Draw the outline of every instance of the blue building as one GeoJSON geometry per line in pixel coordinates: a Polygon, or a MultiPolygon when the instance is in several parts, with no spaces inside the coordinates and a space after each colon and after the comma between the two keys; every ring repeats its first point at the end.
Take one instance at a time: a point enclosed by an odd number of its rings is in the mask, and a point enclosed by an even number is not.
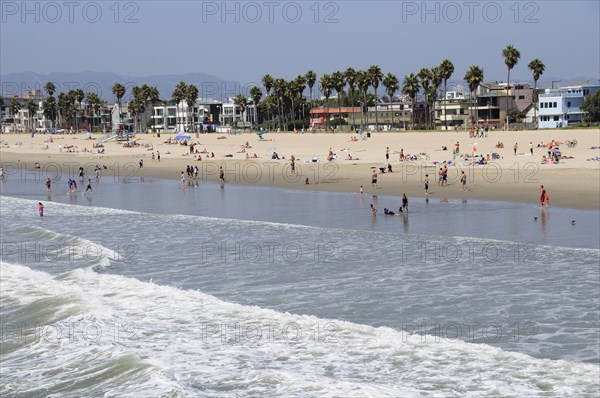
{"type": "Polygon", "coordinates": [[[538,103],[538,124],[539,128],[552,128],[565,127],[574,124],[581,123],[585,112],[579,108],[587,96],[594,93],[600,89],[600,85],[587,85],[570,86],[559,88],[545,89],[544,92],[539,94],[538,103]]]}

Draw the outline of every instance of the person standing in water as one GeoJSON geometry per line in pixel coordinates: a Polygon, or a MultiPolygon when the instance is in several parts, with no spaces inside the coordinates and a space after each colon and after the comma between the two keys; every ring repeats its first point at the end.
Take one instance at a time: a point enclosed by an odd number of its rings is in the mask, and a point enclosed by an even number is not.
{"type": "Polygon", "coordinates": [[[43,217],[44,216],[43,212],[44,214],[44,206],[42,202],[38,202],[38,210],[40,217],[43,217]]]}
{"type": "Polygon", "coordinates": [[[88,180],[85,192],[83,193],[86,193],[89,189],[89,191],[93,191],[92,187],[92,183],[91,179],[88,179],[88,180]]]}
{"type": "Polygon", "coordinates": [[[48,177],[46,180],[45,185],[47,189],[48,194],[52,193],[51,192],[51,179],[48,177]]]}
{"type": "Polygon", "coordinates": [[[546,200],[547,200],[549,204],[549,197],[544,186],[545,185],[540,185],[540,199],[541,207],[543,208],[545,204],[546,200]],[[546,199],[548,196],[548,200],[546,199]]]}
{"type": "Polygon", "coordinates": [[[372,203],[371,205],[370,203],[371,214],[374,216],[376,216],[377,210],[372,203]]]}
{"type": "Polygon", "coordinates": [[[429,183],[429,176],[427,173],[425,176],[424,182],[425,194],[428,195],[429,183]]]}
{"type": "Polygon", "coordinates": [[[408,211],[408,199],[405,193],[403,193],[402,197],[402,201],[401,212],[407,213],[408,211]]]}

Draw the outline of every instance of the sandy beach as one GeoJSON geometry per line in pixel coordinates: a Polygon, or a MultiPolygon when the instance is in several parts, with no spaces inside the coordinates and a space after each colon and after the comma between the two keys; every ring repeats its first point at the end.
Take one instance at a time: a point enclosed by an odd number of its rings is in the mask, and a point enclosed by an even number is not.
{"type": "Polygon", "coordinates": [[[371,138],[349,133],[316,134],[267,133],[261,141],[255,133],[193,135],[188,144],[194,144],[202,160],[197,160],[198,154],[191,155],[189,146],[166,143],[173,135],[141,134],[136,147],[124,147],[123,142],[105,142],[103,154],[94,147],[100,135],[37,134],[32,138],[30,134],[5,134],[1,136],[0,160],[8,179],[24,178],[37,162],[42,171],[74,172],[81,164],[91,176],[96,165],[103,167],[103,175],[111,174],[133,177],[150,176],[178,180],[187,165],[198,166],[200,179],[219,180],[219,168],[223,166],[226,184],[235,183],[327,191],[356,192],[363,186],[365,194],[425,196],[423,181],[427,173],[430,180],[429,197],[433,199],[464,198],[537,203],[541,183],[547,188],[553,206],[593,209],[600,209],[600,161],[586,160],[600,156],[600,136],[598,129],[554,131],[549,130],[508,132],[494,131],[483,138],[470,138],[467,132],[425,132],[373,133],[371,138]],[[579,144],[573,148],[560,145],[563,158],[559,164],[542,164],[541,159],[549,149],[536,145],[553,141],[564,142],[575,138],[579,144]],[[479,156],[497,153],[500,158],[491,160],[485,165],[472,165],[468,159],[475,147],[479,156]],[[448,160],[448,186],[438,187],[437,180],[438,168],[448,160]],[[463,170],[468,177],[468,191],[460,191],[460,176],[463,170]],[[400,161],[401,149],[405,155],[419,155],[420,159],[413,161],[400,161]],[[372,187],[371,180],[374,169],[379,173],[377,188],[372,187]],[[292,173],[289,159],[293,154],[296,159],[296,172],[292,173]],[[461,156],[454,158],[453,151],[458,141],[461,156]],[[152,160],[152,152],[161,154],[161,161],[152,160]],[[327,161],[330,148],[337,158],[327,161]],[[271,159],[274,151],[280,156],[279,160],[271,159]],[[502,142],[505,148],[496,148],[497,142],[502,142]],[[534,155],[530,155],[530,141],[534,148],[534,155]],[[387,172],[388,162],[392,167],[393,173],[387,172]],[[513,149],[516,142],[518,147],[516,156],[513,149]],[[389,163],[385,158],[389,146],[389,163]],[[381,174],[379,168],[385,168],[386,172],[381,174]],[[143,158],[143,169],[138,167],[143,158]]]}

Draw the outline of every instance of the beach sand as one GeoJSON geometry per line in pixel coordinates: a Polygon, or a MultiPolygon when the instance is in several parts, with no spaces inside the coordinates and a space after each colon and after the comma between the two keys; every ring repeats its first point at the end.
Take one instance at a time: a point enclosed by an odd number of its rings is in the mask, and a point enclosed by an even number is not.
{"type": "Polygon", "coordinates": [[[539,187],[543,184],[549,193],[552,206],[594,209],[600,209],[600,162],[585,160],[600,156],[600,134],[598,129],[556,130],[506,132],[498,131],[489,132],[488,137],[471,139],[466,132],[425,132],[375,133],[368,139],[349,133],[267,133],[262,142],[255,133],[227,134],[216,133],[193,135],[189,142],[197,144],[198,151],[214,152],[214,159],[201,154],[203,161],[193,160],[188,146],[164,143],[173,135],[140,134],[139,147],[127,148],[120,142],[104,142],[105,152],[99,155],[93,147],[100,135],[87,139],[87,135],[43,134],[3,134],[0,159],[9,180],[26,177],[37,161],[43,171],[73,173],[81,164],[91,176],[95,165],[108,166],[102,173],[124,176],[149,176],[178,180],[187,165],[198,166],[202,179],[218,181],[220,167],[224,168],[226,183],[236,183],[327,191],[358,192],[362,184],[365,194],[424,196],[423,178],[429,173],[431,198],[463,198],[538,203],[539,187]],[[460,141],[460,154],[471,154],[476,146],[478,155],[497,153],[502,157],[485,165],[472,166],[462,158],[456,158],[456,165],[449,166],[447,187],[437,187],[438,162],[452,160],[456,141],[460,141]],[[540,142],[546,143],[554,139],[560,142],[575,139],[579,142],[575,148],[560,145],[562,156],[573,156],[557,164],[541,164],[542,155],[547,154],[547,148],[537,148],[540,142]],[[401,148],[405,154],[427,153],[429,158],[411,162],[398,160],[401,148]],[[379,174],[377,190],[371,186],[372,169],[386,168],[386,173],[379,174]],[[470,191],[460,191],[460,173],[466,172],[470,191]],[[247,141],[251,147],[245,150],[252,156],[256,153],[259,159],[247,159],[241,148],[247,141]],[[390,147],[390,161],[394,172],[387,173],[386,147],[390,147]],[[289,158],[293,154],[296,159],[296,173],[291,173],[289,158]],[[329,147],[338,156],[334,161],[327,161],[329,147]],[[161,162],[151,160],[152,151],[161,153],[161,162]],[[272,160],[271,155],[274,150],[284,159],[272,160]],[[76,146],[74,153],[66,153],[65,146],[76,146]],[[498,141],[504,142],[504,148],[494,148],[498,141]],[[530,155],[529,142],[534,145],[534,156],[530,155]],[[515,142],[518,146],[517,156],[512,152],[515,142]],[[144,160],[143,170],[138,165],[140,159],[144,160]],[[347,160],[349,153],[355,160],[347,160]],[[83,152],[84,147],[92,152],[83,152]],[[358,141],[350,140],[356,136],[358,141]]]}

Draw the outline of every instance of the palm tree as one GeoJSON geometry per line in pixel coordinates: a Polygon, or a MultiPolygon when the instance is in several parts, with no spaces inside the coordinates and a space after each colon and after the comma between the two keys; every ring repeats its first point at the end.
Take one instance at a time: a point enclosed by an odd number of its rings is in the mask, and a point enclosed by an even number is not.
{"type": "Polygon", "coordinates": [[[357,72],[357,85],[359,90],[359,94],[362,94],[362,99],[363,99],[362,103],[361,112],[361,126],[363,123],[363,115],[366,109],[366,121],[367,129],[369,124],[368,115],[367,92],[371,82],[367,71],[361,70],[357,72]]]}
{"type": "Polygon", "coordinates": [[[73,97],[75,101],[77,101],[79,105],[75,115],[76,119],[76,127],[78,131],[79,129],[79,122],[78,115],[81,111],[81,106],[83,101],[85,97],[85,94],[82,89],[75,89],[73,92],[73,97]]]}
{"type": "Polygon", "coordinates": [[[520,58],[520,52],[512,45],[508,45],[502,52],[503,57],[504,55],[504,60],[508,70],[507,85],[506,108],[506,114],[507,112],[506,121],[506,131],[510,130],[509,129],[508,110],[509,103],[508,99],[510,86],[510,72],[513,67],[517,64],[520,58]]]}
{"type": "Polygon", "coordinates": [[[322,74],[320,84],[320,89],[324,96],[326,101],[326,124],[327,132],[329,129],[329,118],[330,120],[329,109],[330,105],[329,100],[333,86],[333,82],[331,76],[327,74],[322,74]]]}
{"type": "Polygon", "coordinates": [[[273,81],[273,89],[277,99],[278,124],[280,131],[283,131],[283,121],[284,123],[283,116],[284,116],[283,111],[283,102],[287,86],[287,82],[282,78],[278,78],[273,81]]]}
{"type": "MultiPolygon", "coordinates": [[[[53,95],[56,89],[56,87],[54,83],[50,81],[48,81],[45,85],[44,87],[49,97],[53,98],[53,95]]],[[[50,108],[50,109],[52,113],[48,116],[51,118],[51,123],[54,128],[55,122],[55,112],[56,110],[54,106],[50,108]]],[[[55,104],[54,100],[52,102],[55,104]]]]}
{"type": "Polygon", "coordinates": [[[254,107],[255,117],[254,122],[255,126],[258,126],[258,106],[260,101],[262,97],[262,93],[259,87],[257,86],[253,86],[250,90],[250,95],[252,98],[253,103],[254,107]]]}
{"type": "Polygon", "coordinates": [[[15,127],[15,131],[16,129],[16,120],[18,115],[21,108],[21,105],[16,98],[11,98],[9,102],[9,108],[13,117],[13,123],[15,127]]]}
{"type": "Polygon", "coordinates": [[[44,117],[49,120],[52,121],[52,117],[55,113],[56,109],[56,102],[54,97],[51,96],[47,98],[47,99],[43,101],[42,106],[44,117]]]}
{"type": "Polygon", "coordinates": [[[350,67],[349,66],[344,73],[345,80],[349,88],[350,99],[350,105],[352,108],[352,129],[356,128],[355,127],[355,114],[353,110],[354,106],[354,94],[355,88],[357,81],[357,71],[350,67]]]}
{"type": "Polygon", "coordinates": [[[393,101],[393,97],[395,93],[399,88],[399,81],[397,77],[391,73],[387,73],[382,82],[382,83],[386,88],[386,92],[390,99],[392,119],[392,129],[394,125],[394,116],[393,101]]]}
{"type": "Polygon", "coordinates": [[[528,68],[532,71],[533,75],[534,83],[533,98],[534,104],[534,108],[535,128],[537,128],[537,82],[544,72],[545,71],[545,67],[544,63],[540,60],[536,58],[528,64],[528,68]]]}
{"type": "Polygon", "coordinates": [[[376,124],[376,128],[377,132],[379,128],[378,121],[378,114],[377,110],[378,102],[378,95],[377,91],[379,84],[383,78],[383,74],[379,66],[374,65],[369,68],[368,73],[370,80],[371,86],[373,87],[375,95],[375,106],[376,124]]]}
{"type": "Polygon", "coordinates": [[[438,90],[443,80],[443,76],[441,68],[439,66],[435,66],[430,69],[431,73],[431,89],[428,98],[429,100],[428,105],[430,112],[431,127],[435,131],[435,103],[437,99],[438,90]]]}
{"type": "MultiPolygon", "coordinates": [[[[238,94],[234,99],[234,104],[238,106],[239,106],[242,120],[244,125],[245,125],[244,114],[248,104],[247,98],[243,95],[242,94],[238,94]]],[[[238,126],[239,126],[239,121],[237,122],[238,126]]],[[[234,127],[235,125],[235,119],[234,121],[234,127]]]]}
{"type": "Polygon", "coordinates": [[[454,71],[454,66],[450,60],[444,59],[440,65],[440,70],[444,84],[444,94],[443,98],[444,108],[444,122],[445,130],[448,130],[447,121],[446,107],[447,83],[454,71]]]}
{"type": "Polygon", "coordinates": [[[121,122],[121,113],[122,115],[121,107],[121,103],[122,99],[126,92],[126,88],[121,84],[119,83],[115,83],[112,88],[112,92],[115,97],[116,101],[118,105],[119,113],[119,122],[121,122]]]}
{"type": "Polygon", "coordinates": [[[173,101],[175,102],[176,108],[176,130],[179,131],[179,107],[180,103],[184,100],[187,87],[186,83],[182,81],[180,81],[176,86],[173,91],[171,96],[173,101]]]}
{"type": "MultiPolygon", "coordinates": [[[[268,74],[267,74],[262,77],[262,82],[264,89],[265,87],[266,96],[269,96],[273,87],[274,80],[272,76],[268,74]]],[[[269,120],[273,120],[273,116],[272,112],[269,112],[269,120]]]]}
{"type": "Polygon", "coordinates": [[[316,73],[311,70],[309,70],[305,75],[305,81],[309,88],[310,96],[310,106],[312,109],[313,103],[313,89],[315,82],[316,84],[317,77],[316,73]]]}
{"type": "Polygon", "coordinates": [[[194,105],[198,99],[199,93],[198,87],[193,84],[189,84],[186,88],[185,95],[185,99],[187,103],[188,109],[191,115],[190,120],[190,131],[194,132],[196,131],[195,127],[194,118],[194,105]]]}
{"type": "MultiPolygon", "coordinates": [[[[482,69],[477,65],[472,65],[466,73],[464,79],[467,83],[470,91],[473,98],[474,99],[476,95],[476,91],[479,85],[483,80],[484,73],[482,69]]],[[[475,120],[471,110],[471,114],[472,124],[473,124],[475,120]]]]}
{"type": "MultiPolygon", "coordinates": [[[[39,107],[37,105],[33,100],[29,99],[26,104],[26,108],[28,112],[30,129],[33,125],[33,117],[39,107]]],[[[35,128],[32,130],[35,131],[35,128]]]]}
{"type": "Polygon", "coordinates": [[[412,128],[414,131],[414,125],[415,107],[416,97],[419,90],[419,78],[414,74],[412,73],[404,77],[403,84],[402,93],[409,96],[412,101],[412,107],[411,120],[412,128]]]}
{"type": "Polygon", "coordinates": [[[89,106],[92,111],[93,116],[92,120],[97,117],[97,113],[101,106],[102,102],[102,101],[98,96],[97,94],[92,92],[88,92],[86,98],[87,96],[87,101],[89,106]]]}
{"type": "MultiPolygon", "coordinates": [[[[423,94],[426,96],[427,91],[430,85],[432,75],[430,70],[426,68],[422,68],[419,72],[417,76],[418,76],[420,80],[420,84],[423,90],[423,94]]],[[[425,123],[427,126],[428,122],[428,116],[429,114],[427,100],[426,102],[426,112],[425,123]]]]}
{"type": "Polygon", "coordinates": [[[344,88],[346,83],[344,77],[343,73],[339,71],[335,71],[331,76],[332,81],[331,81],[333,88],[337,91],[338,113],[338,118],[342,119],[341,108],[341,100],[344,88]]]}

